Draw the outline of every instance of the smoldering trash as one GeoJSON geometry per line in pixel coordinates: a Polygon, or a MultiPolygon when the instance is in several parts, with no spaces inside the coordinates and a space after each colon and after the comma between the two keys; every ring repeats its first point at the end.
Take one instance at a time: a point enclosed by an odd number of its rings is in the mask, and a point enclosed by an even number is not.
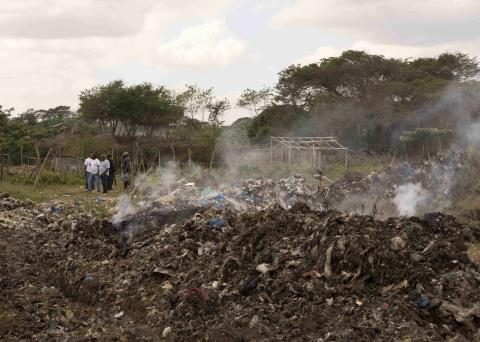
{"type": "MultiPolygon", "coordinates": [[[[88,340],[265,341],[311,340],[316,341],[440,341],[480,341],[480,268],[475,259],[469,257],[471,247],[479,243],[480,231],[477,227],[461,223],[455,217],[438,213],[380,219],[374,215],[334,210],[350,196],[363,193],[376,199],[381,191],[375,184],[390,184],[381,189],[382,196],[392,199],[396,196],[393,178],[397,169],[362,179],[342,179],[323,191],[307,185],[301,174],[282,180],[257,179],[226,187],[198,187],[184,179],[162,190],[144,188],[121,200],[113,220],[101,220],[89,210],[63,203],[35,204],[4,196],[0,202],[0,333],[2,340],[88,340]],[[367,182],[373,185],[363,192],[355,189],[363,187],[367,182]]],[[[418,184],[428,195],[430,187],[414,170],[407,183],[418,184]]]]}

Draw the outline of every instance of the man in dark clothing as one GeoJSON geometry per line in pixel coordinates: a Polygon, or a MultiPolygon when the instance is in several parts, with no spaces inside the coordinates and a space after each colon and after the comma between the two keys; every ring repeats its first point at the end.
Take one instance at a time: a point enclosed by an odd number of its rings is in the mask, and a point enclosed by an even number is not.
{"type": "Polygon", "coordinates": [[[115,175],[116,169],[115,164],[110,153],[109,155],[108,153],[107,158],[108,160],[110,165],[108,183],[108,190],[112,190],[113,186],[113,183],[115,179],[115,175]]]}
{"type": "Polygon", "coordinates": [[[99,175],[101,180],[103,193],[107,193],[108,191],[109,172],[110,166],[109,162],[105,154],[102,154],[99,169],[99,175]]]}
{"type": "Polygon", "coordinates": [[[129,186],[130,185],[129,180],[129,175],[131,168],[130,160],[128,152],[124,152],[122,155],[122,176],[124,183],[124,189],[127,189],[129,186]]]}

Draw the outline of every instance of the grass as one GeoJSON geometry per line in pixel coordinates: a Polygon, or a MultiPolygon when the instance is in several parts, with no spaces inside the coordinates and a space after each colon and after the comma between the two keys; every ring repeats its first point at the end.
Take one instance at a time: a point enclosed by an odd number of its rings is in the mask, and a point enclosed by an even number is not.
{"type": "MultiPolygon", "coordinates": [[[[225,179],[230,180],[234,179],[239,180],[259,177],[276,179],[288,177],[298,172],[305,176],[307,183],[316,183],[316,181],[312,176],[315,171],[311,164],[297,165],[270,165],[268,164],[262,167],[258,166],[243,165],[233,169],[221,168],[213,170],[213,175],[220,179],[225,179]]],[[[354,172],[366,175],[374,171],[377,172],[382,170],[388,165],[389,161],[381,158],[373,157],[363,157],[351,159],[350,163],[347,168],[343,161],[339,161],[327,163],[323,170],[325,175],[330,179],[334,181],[343,177],[346,172],[354,172]]]]}
{"type": "Polygon", "coordinates": [[[123,192],[116,189],[106,194],[95,192],[86,192],[83,184],[69,185],[59,184],[55,185],[43,184],[38,185],[34,191],[32,185],[27,185],[8,182],[0,183],[0,192],[8,192],[11,196],[20,200],[30,200],[37,203],[48,202],[53,203],[57,201],[73,205],[79,206],[87,210],[95,210],[101,217],[109,217],[113,212],[116,202],[117,197],[123,192]]]}

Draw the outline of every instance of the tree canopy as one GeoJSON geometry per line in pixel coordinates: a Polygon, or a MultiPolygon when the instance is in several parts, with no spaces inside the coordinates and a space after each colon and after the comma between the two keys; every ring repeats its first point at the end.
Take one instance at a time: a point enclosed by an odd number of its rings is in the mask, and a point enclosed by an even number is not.
{"type": "Polygon", "coordinates": [[[435,58],[402,59],[385,57],[360,51],[349,50],[336,57],[325,58],[309,65],[292,65],[279,72],[278,81],[274,89],[275,103],[265,108],[252,123],[249,129],[249,135],[256,141],[267,141],[268,135],[285,131],[278,124],[287,119],[291,134],[318,134],[336,135],[350,147],[363,147],[381,152],[398,143],[401,131],[424,127],[452,129],[462,120],[467,121],[480,116],[480,87],[477,79],[480,69],[477,59],[462,53],[444,53],[435,58]],[[290,108],[286,114],[282,105],[290,108]]]}

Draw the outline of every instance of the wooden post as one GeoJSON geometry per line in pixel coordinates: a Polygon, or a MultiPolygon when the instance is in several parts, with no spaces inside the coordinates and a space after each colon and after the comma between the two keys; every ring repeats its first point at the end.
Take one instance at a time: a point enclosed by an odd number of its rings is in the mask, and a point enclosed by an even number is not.
{"type": "Polygon", "coordinates": [[[132,177],[131,183],[133,186],[134,182],[134,177],[136,169],[135,168],[136,154],[135,143],[132,148],[132,157],[130,161],[132,177]]]}
{"type": "Polygon", "coordinates": [[[291,165],[291,147],[289,147],[288,150],[288,164],[291,165]]]}
{"type": "Polygon", "coordinates": [[[23,144],[21,144],[20,147],[20,160],[21,158],[20,163],[21,167],[23,164],[23,144]]]}
{"type": "Polygon", "coordinates": [[[0,183],[4,182],[3,181],[4,175],[4,160],[3,155],[0,154],[0,183]]]}
{"type": "Polygon", "coordinates": [[[176,161],[175,149],[172,143],[171,146],[173,157],[173,161],[175,165],[176,161]]]}
{"type": "Polygon", "coordinates": [[[190,169],[192,165],[191,156],[191,150],[192,149],[188,148],[188,165],[190,169]]]}
{"type": "Polygon", "coordinates": [[[270,142],[270,164],[273,165],[273,142],[271,137],[270,142]]]}
{"type": "Polygon", "coordinates": [[[316,153],[315,146],[312,146],[312,166],[315,167],[316,163],[316,153]]]}
{"type": "Polygon", "coordinates": [[[318,167],[322,169],[323,167],[322,153],[321,149],[318,154],[318,167]]]}
{"type": "Polygon", "coordinates": [[[32,190],[35,190],[37,184],[42,171],[45,165],[52,150],[52,148],[51,147],[48,151],[46,156],[40,168],[34,183],[32,190]]]}
{"type": "Polygon", "coordinates": [[[345,150],[345,167],[348,168],[348,150],[345,150]]]}
{"type": "Polygon", "coordinates": [[[160,169],[161,165],[161,151],[159,148],[158,153],[158,166],[160,169]]]}
{"type": "Polygon", "coordinates": [[[217,143],[215,143],[211,158],[209,168],[211,169],[213,168],[213,164],[216,150],[217,146],[217,143]]]}
{"type": "Polygon", "coordinates": [[[144,172],[145,174],[146,170],[144,159],[144,154],[143,149],[140,149],[141,158],[141,162],[143,170],[143,174],[144,172]]]}

